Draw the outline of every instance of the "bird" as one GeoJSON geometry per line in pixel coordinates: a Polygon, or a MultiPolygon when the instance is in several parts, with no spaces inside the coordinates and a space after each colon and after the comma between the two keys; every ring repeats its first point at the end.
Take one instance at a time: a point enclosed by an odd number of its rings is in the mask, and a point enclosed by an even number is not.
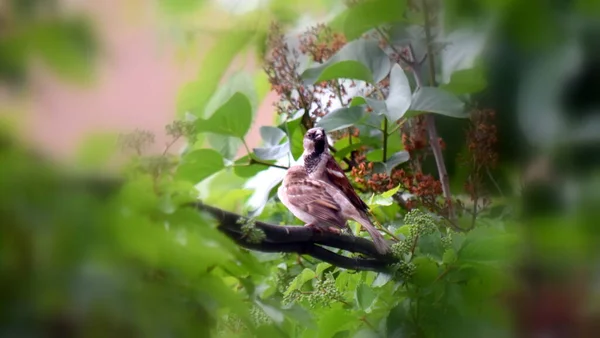
{"type": "Polygon", "coordinates": [[[304,151],[302,155],[304,166],[309,177],[326,182],[338,188],[354,206],[358,210],[363,213],[366,218],[370,211],[368,206],[357,194],[344,172],[329,151],[329,146],[326,134],[324,128],[316,127],[308,130],[305,134],[303,141],[304,151]]]}
{"type": "Polygon", "coordinates": [[[383,237],[375,228],[363,212],[359,211],[341,190],[326,182],[310,178],[305,167],[301,165],[294,165],[288,169],[282,183],[278,189],[277,194],[282,203],[299,219],[304,222],[307,226],[319,231],[327,230],[338,233],[349,229],[347,221],[351,219],[359,223],[365,228],[372,238],[377,251],[381,254],[386,254],[390,251],[390,247],[383,237]]]}

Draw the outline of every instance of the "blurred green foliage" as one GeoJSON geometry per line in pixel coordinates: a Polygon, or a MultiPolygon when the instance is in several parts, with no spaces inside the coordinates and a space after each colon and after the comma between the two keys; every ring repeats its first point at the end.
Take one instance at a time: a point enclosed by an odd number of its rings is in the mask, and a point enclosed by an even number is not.
{"type": "MultiPolygon", "coordinates": [[[[350,41],[323,64],[307,62],[294,75],[295,84],[310,92],[325,82],[345,89],[348,79],[368,81],[367,90],[389,81],[372,92],[357,92],[345,101],[340,92],[323,94],[341,101],[339,107],[312,120],[330,131],[360,130],[359,138],[344,134],[335,138],[336,157],[340,162],[361,147],[379,175],[409,168],[411,159],[399,132],[425,113],[434,114],[442,137],[449,142],[444,159],[458,168],[450,173],[452,192],[467,203],[452,226],[439,214],[422,208],[407,212],[396,199],[401,186],[362,194],[379,220],[399,241],[393,245],[395,261],[389,273],[346,270],[308,257],[289,254],[253,252],[238,247],[215,227],[213,220],[185,204],[197,200],[273,223],[300,224],[273,196],[287,165],[302,153],[303,110],[282,113],[272,125],[261,128],[262,148],[249,149],[245,140],[260,101],[266,96],[264,72],[253,76],[241,72],[221,86],[218,82],[236,57],[249,50],[271,58],[266,43],[269,28],[264,18],[277,19],[290,30],[301,9],[333,9],[331,1],[310,1],[305,4],[277,0],[259,10],[243,14],[208,52],[197,77],[181,89],[176,108],[178,119],[165,129],[173,141],[184,139],[187,146],[175,156],[168,145],[163,154],[150,156],[144,151],[154,136],[141,130],[120,137],[98,136],[82,147],[77,169],[60,167],[29,151],[4,129],[0,137],[0,336],[55,336],[384,337],[513,337],[568,329],[569,336],[586,336],[587,323],[600,316],[598,283],[600,182],[597,167],[563,166],[564,152],[581,150],[580,144],[565,137],[573,126],[548,120],[571,112],[550,99],[564,92],[563,78],[549,72],[580,64],[559,53],[533,74],[548,75],[524,82],[539,90],[518,92],[493,66],[505,45],[535,66],[511,69],[524,79],[539,63],[526,59],[520,46],[543,58],[566,45],[588,30],[552,35],[566,27],[550,24],[561,11],[576,18],[589,16],[592,0],[549,4],[499,0],[449,1],[443,9],[432,6],[444,20],[444,29],[436,30],[436,43],[425,40],[422,2],[352,1],[332,18],[331,26],[350,41]],[[520,157],[500,157],[498,170],[485,171],[483,183],[488,190],[489,204],[477,213],[478,203],[470,202],[465,183],[478,164],[457,162],[470,149],[464,133],[468,112],[477,102],[499,110],[500,143],[529,138],[520,148],[549,159],[547,166],[519,173],[520,157]],[[435,69],[432,73],[423,62],[418,87],[411,71],[391,64],[390,50],[364,37],[379,28],[392,45],[412,44],[412,53],[422,57],[432,47],[435,69]],[[117,177],[96,175],[93,170],[110,158],[109,150],[119,148],[131,157],[117,177]],[[238,147],[245,147],[246,155],[237,157],[238,147]],[[494,98],[509,97],[496,107],[494,98]],[[486,44],[499,54],[483,51],[486,44]],[[549,126],[536,134],[534,126],[549,126]],[[523,184],[510,183],[520,175],[523,184]],[[480,23],[497,23],[490,29],[480,23]],[[501,188],[493,177],[503,178],[501,188]],[[544,135],[552,126],[556,134],[544,135]]],[[[52,5],[52,1],[13,1],[1,22],[9,28],[0,33],[0,74],[2,81],[25,80],[31,57],[40,57],[61,75],[87,74],[96,48],[86,22],[58,17],[39,18],[33,8],[52,5]]],[[[206,1],[159,1],[168,15],[178,17],[205,5],[206,1]]],[[[253,218],[242,220],[242,229],[250,242],[261,243],[265,234],[253,227],[253,218]]]]}

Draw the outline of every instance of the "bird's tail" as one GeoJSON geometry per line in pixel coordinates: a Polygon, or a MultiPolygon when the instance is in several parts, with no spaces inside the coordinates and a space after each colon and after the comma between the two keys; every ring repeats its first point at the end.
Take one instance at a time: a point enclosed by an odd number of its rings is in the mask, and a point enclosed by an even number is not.
{"type": "Polygon", "coordinates": [[[369,219],[365,217],[357,217],[356,220],[359,223],[364,227],[372,238],[374,243],[377,250],[380,254],[386,254],[390,252],[390,247],[383,236],[379,232],[373,225],[369,219]]]}

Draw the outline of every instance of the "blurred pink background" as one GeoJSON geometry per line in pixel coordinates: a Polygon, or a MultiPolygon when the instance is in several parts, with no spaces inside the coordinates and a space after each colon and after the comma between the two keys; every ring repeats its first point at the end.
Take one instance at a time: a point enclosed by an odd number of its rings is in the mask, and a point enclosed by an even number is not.
{"type": "MultiPolygon", "coordinates": [[[[202,45],[207,47],[198,50],[198,55],[184,60],[177,57],[178,47],[159,32],[154,15],[141,0],[125,2],[120,0],[82,1],[64,1],[68,8],[79,13],[83,12],[93,23],[101,45],[101,53],[93,82],[87,85],[65,81],[39,67],[35,69],[31,86],[31,111],[25,124],[27,137],[38,149],[60,158],[71,157],[85,137],[96,132],[130,132],[137,128],[151,131],[157,136],[152,151],[161,151],[168,140],[163,128],[174,119],[177,93],[180,87],[195,78],[202,56],[202,50],[210,50],[211,37],[203,37],[202,45]]],[[[270,92],[261,104],[248,139],[250,146],[257,146],[261,140],[257,129],[262,125],[271,124],[273,117],[272,103],[277,96],[270,92]]],[[[247,67],[256,67],[256,62],[246,62],[247,67]]]]}

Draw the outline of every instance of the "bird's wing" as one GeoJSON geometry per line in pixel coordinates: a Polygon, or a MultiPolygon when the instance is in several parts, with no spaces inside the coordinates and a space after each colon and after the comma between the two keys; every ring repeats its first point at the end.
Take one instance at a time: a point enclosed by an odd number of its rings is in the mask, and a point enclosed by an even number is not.
{"type": "Polygon", "coordinates": [[[287,198],[288,202],[303,211],[312,215],[321,222],[336,225],[340,227],[345,227],[346,222],[340,212],[341,208],[331,195],[327,191],[326,185],[322,182],[314,182],[310,180],[299,180],[301,181],[290,182],[287,188],[287,198]]]}
{"type": "Polygon", "coordinates": [[[343,171],[339,165],[332,156],[328,156],[328,159],[326,165],[326,175],[330,182],[340,189],[340,190],[357,209],[363,212],[367,212],[369,209],[368,205],[360,198],[352,186],[350,182],[343,171]]]}

